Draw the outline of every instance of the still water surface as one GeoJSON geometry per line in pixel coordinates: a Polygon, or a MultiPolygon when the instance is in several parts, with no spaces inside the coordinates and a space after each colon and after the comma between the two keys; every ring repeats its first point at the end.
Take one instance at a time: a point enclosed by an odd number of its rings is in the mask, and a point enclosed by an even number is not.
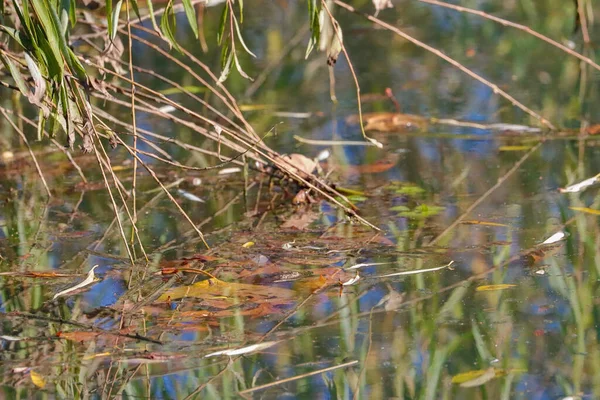
{"type": "MultiPolygon", "coordinates": [[[[521,128],[493,130],[433,124],[414,129],[369,133],[385,147],[301,145],[293,136],[322,140],[362,140],[357,124],[355,86],[343,57],[335,66],[335,104],[331,103],[329,77],[323,53],[304,58],[307,36],[302,34],[306,4],[257,2],[256,8],[247,7],[244,27],[257,59],[243,59],[249,74],[255,77],[268,68],[265,83],[250,90],[251,84],[234,73],[226,83],[247,108],[246,116],[259,133],[278,125],[268,144],[278,151],[314,157],[326,148],[332,155],[320,165],[331,181],[355,192],[350,197],[379,232],[352,221],[325,200],[294,207],[291,196],[277,184],[270,188],[268,176],[251,170],[246,183],[241,172],[221,175],[216,171],[185,172],[156,165],[156,170],[180,204],[205,234],[211,249],[207,250],[175,207],[143,172],[138,183],[139,233],[149,260],[136,247],[136,265],[131,265],[93,157],[76,155],[90,182],[86,186],[60,153],[42,156],[45,173],[55,196],[47,202],[33,166],[19,157],[0,168],[0,335],[0,372],[3,398],[252,398],[555,399],[600,397],[600,306],[596,300],[600,270],[598,188],[593,186],[572,194],[558,190],[600,173],[598,142],[593,136],[577,136],[581,125],[598,123],[598,73],[531,37],[477,18],[414,2],[401,2],[380,17],[437,47],[495,83],[557,125],[574,130],[562,133],[524,132],[521,128]],[[94,264],[96,281],[83,290],[53,299],[54,295],[83,281],[94,264]],[[561,240],[546,245],[544,241],[561,231],[561,240]]],[[[390,87],[403,113],[488,124],[534,125],[536,121],[444,62],[354,15],[337,12],[360,83],[366,112],[397,112],[395,104],[383,94],[390,87]]],[[[572,10],[556,0],[543,5],[530,1],[501,5],[478,1],[479,8],[527,25],[582,50],[580,33],[573,33],[572,10]]],[[[201,146],[212,147],[172,122],[139,111],[138,126],[201,146]]],[[[140,44],[133,53],[157,71],[189,86],[190,78],[140,44]]],[[[119,150],[112,152],[114,169],[127,187],[131,185],[131,162],[119,150]]],[[[176,158],[192,165],[212,165],[214,160],[166,146],[176,158]]],[[[218,70],[218,48],[196,53],[218,70]]],[[[219,8],[208,10],[207,32],[216,29],[219,8]]],[[[164,90],[163,84],[141,73],[138,80],[164,90]]],[[[124,110],[108,103],[105,110],[119,117],[124,110]]],[[[370,1],[354,5],[371,13],[370,1]]],[[[173,99],[194,108],[185,98],[174,94],[173,99]]]]}

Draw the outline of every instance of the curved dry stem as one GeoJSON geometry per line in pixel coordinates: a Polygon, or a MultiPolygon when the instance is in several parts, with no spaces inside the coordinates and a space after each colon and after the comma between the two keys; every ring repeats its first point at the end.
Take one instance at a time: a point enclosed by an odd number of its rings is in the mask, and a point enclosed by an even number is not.
{"type": "Polygon", "coordinates": [[[495,93],[499,95],[507,100],[516,107],[538,120],[543,125],[552,130],[556,130],[556,128],[551,122],[522,103],[490,81],[477,74],[462,64],[433,47],[413,37],[401,30],[375,17],[360,11],[348,4],[340,0],[333,0],[334,3],[350,12],[359,15],[380,26],[400,36],[414,44],[428,51],[449,63],[474,79],[480,82],[491,89],[495,93]]]}

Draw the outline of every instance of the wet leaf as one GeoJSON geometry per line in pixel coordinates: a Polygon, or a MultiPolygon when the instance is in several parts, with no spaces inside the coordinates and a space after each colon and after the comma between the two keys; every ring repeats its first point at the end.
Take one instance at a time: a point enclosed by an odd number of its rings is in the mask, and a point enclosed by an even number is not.
{"type": "Polygon", "coordinates": [[[552,235],[544,241],[542,243],[543,245],[552,244],[560,241],[566,238],[567,235],[563,231],[559,231],[552,235]]]}
{"type": "Polygon", "coordinates": [[[355,276],[346,281],[341,283],[343,287],[344,286],[349,286],[354,284],[360,280],[360,276],[358,271],[357,271],[355,276]]]}
{"type": "MultiPolygon", "coordinates": [[[[417,129],[422,129],[426,127],[428,123],[427,119],[421,116],[398,113],[390,113],[385,112],[381,113],[367,113],[363,115],[365,123],[364,129],[369,131],[392,132],[399,132],[417,129]]],[[[350,123],[358,123],[359,121],[358,116],[351,116],[346,120],[350,123]]]]}
{"type": "Polygon", "coordinates": [[[305,173],[310,175],[315,170],[317,166],[317,162],[301,154],[294,153],[289,155],[283,156],[283,158],[298,170],[305,173]]]}
{"type": "Polygon", "coordinates": [[[504,146],[500,146],[498,150],[501,151],[505,152],[518,151],[525,151],[530,149],[534,146],[528,145],[508,145],[504,146]]]}
{"type": "Polygon", "coordinates": [[[509,227],[509,225],[498,223],[488,221],[472,220],[466,220],[461,222],[462,224],[469,225],[479,225],[497,227],[509,227]]]}
{"type": "Polygon", "coordinates": [[[292,229],[303,230],[307,228],[310,224],[319,218],[319,214],[315,212],[309,211],[307,212],[298,212],[294,214],[285,222],[281,226],[282,229],[292,229]]]}
{"type": "Polygon", "coordinates": [[[496,370],[493,368],[489,368],[485,370],[479,370],[471,371],[463,373],[457,375],[452,378],[452,383],[458,384],[462,387],[473,387],[480,386],[493,379],[496,377],[496,370]]]}
{"type": "Polygon", "coordinates": [[[599,174],[595,176],[587,179],[578,183],[560,189],[558,190],[562,193],[576,193],[581,191],[597,183],[600,179],[600,174],[599,174]]]}
{"type": "Polygon", "coordinates": [[[95,264],[89,272],[85,280],[78,284],[72,287],[62,291],[54,295],[53,300],[59,297],[68,295],[80,289],[93,283],[95,279],[95,277],[94,270],[99,266],[95,264]]]}
{"type": "Polygon", "coordinates": [[[46,380],[45,379],[42,375],[38,373],[33,370],[30,371],[30,376],[32,381],[34,385],[40,388],[44,388],[46,384],[46,380]]]}
{"type": "Polygon", "coordinates": [[[600,215],[600,210],[583,207],[570,207],[571,210],[582,212],[593,215],[600,215]]]}
{"type": "Polygon", "coordinates": [[[244,248],[249,248],[255,245],[255,243],[251,241],[245,243],[241,246],[244,248]]]}
{"type": "Polygon", "coordinates": [[[189,192],[185,191],[181,189],[178,189],[177,192],[181,195],[188,200],[195,202],[204,203],[206,202],[199,197],[189,192]]]}
{"type": "Polygon", "coordinates": [[[496,284],[494,285],[486,285],[478,286],[476,289],[477,292],[488,291],[496,291],[509,289],[518,286],[514,284],[496,284]]]}
{"type": "Polygon", "coordinates": [[[209,357],[220,356],[218,355],[234,356],[241,355],[263,350],[271,347],[278,343],[278,341],[272,341],[268,342],[264,342],[244,347],[224,350],[211,353],[204,356],[205,358],[209,357]]]}
{"type": "Polygon", "coordinates": [[[240,301],[260,303],[268,301],[280,304],[292,301],[296,295],[294,291],[289,289],[277,287],[227,282],[216,279],[209,279],[194,284],[190,286],[185,286],[171,289],[165,292],[159,299],[159,301],[177,300],[186,297],[190,297],[206,299],[210,299],[216,296],[231,302],[240,301]]]}

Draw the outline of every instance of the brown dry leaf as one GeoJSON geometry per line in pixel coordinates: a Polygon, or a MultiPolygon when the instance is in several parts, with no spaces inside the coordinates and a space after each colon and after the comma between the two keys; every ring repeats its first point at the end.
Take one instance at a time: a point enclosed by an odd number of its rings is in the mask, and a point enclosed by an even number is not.
{"type": "Polygon", "coordinates": [[[600,124],[594,124],[596,125],[592,125],[587,128],[587,133],[591,135],[595,135],[600,134],[600,124]]]}
{"type": "MultiPolygon", "coordinates": [[[[422,129],[426,127],[428,122],[426,118],[420,116],[407,114],[381,112],[383,113],[368,113],[363,115],[363,119],[365,122],[364,130],[373,131],[389,132],[394,131],[405,131],[415,129],[422,129]]],[[[350,123],[358,123],[358,116],[351,116],[346,121],[350,123]]]]}
{"type": "Polygon", "coordinates": [[[160,297],[158,301],[164,301],[175,300],[187,297],[191,297],[205,299],[209,300],[216,297],[222,299],[226,299],[232,302],[236,302],[240,301],[254,303],[271,302],[274,304],[282,304],[291,302],[295,299],[296,293],[292,290],[278,287],[227,282],[216,279],[210,279],[190,285],[171,289],[167,291],[160,297]]]}
{"type": "Polygon", "coordinates": [[[294,153],[292,154],[281,157],[284,159],[299,171],[309,175],[316,169],[317,165],[316,161],[301,154],[294,153]]]}
{"type": "Polygon", "coordinates": [[[292,229],[303,230],[307,228],[311,223],[318,219],[319,216],[320,215],[312,211],[305,212],[298,212],[294,214],[285,222],[281,226],[282,229],[292,229]]]}

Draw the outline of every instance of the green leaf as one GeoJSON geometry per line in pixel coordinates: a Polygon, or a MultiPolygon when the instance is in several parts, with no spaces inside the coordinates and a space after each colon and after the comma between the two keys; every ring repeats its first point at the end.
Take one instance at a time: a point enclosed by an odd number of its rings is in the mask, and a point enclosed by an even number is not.
{"type": "Polygon", "coordinates": [[[159,28],[155,18],[152,0],[147,0],[147,4],[153,28],[164,40],[164,36],[159,28]]]}
{"type": "Polygon", "coordinates": [[[224,35],[229,9],[229,7],[225,6],[223,10],[221,15],[219,28],[217,34],[217,41],[220,46],[221,46],[224,35]]]}
{"type": "Polygon", "coordinates": [[[71,1],[69,0],[60,0],[59,14],[59,18],[61,25],[61,29],[60,31],[61,35],[66,36],[67,34],[70,23],[71,1]]]}
{"type": "Polygon", "coordinates": [[[12,77],[20,91],[24,96],[29,97],[30,93],[29,89],[24,78],[19,69],[13,61],[2,53],[0,53],[0,57],[2,61],[5,66],[9,71],[12,77]]]}
{"type": "Polygon", "coordinates": [[[111,41],[112,42],[116,36],[118,30],[119,22],[119,18],[122,7],[123,0],[119,0],[116,5],[112,11],[112,17],[109,19],[112,20],[112,26],[109,22],[109,33],[110,33],[109,37],[111,41]]]}
{"type": "Polygon", "coordinates": [[[198,39],[199,34],[198,33],[197,17],[196,14],[195,10],[190,0],[182,0],[185,12],[189,23],[191,28],[194,33],[196,39],[198,39]]]}
{"type": "Polygon", "coordinates": [[[138,0],[130,0],[130,3],[140,23],[142,23],[141,14],[140,16],[139,7],[137,1],[138,0]]]}
{"type": "Polygon", "coordinates": [[[231,71],[231,67],[233,59],[233,51],[229,51],[229,53],[224,64],[223,65],[221,74],[219,78],[219,82],[224,82],[227,78],[229,75],[231,71]]]}
{"type": "Polygon", "coordinates": [[[43,139],[45,124],[47,119],[44,113],[43,109],[40,108],[38,115],[37,134],[37,140],[40,141],[43,139]]]}
{"type": "Polygon", "coordinates": [[[248,75],[245,72],[242,68],[238,59],[237,54],[234,50],[232,53],[234,53],[233,54],[236,67],[241,76],[251,81],[253,81],[253,79],[248,75]]]}
{"type": "Polygon", "coordinates": [[[239,26],[236,16],[232,14],[233,15],[233,19],[237,35],[240,42],[247,53],[256,58],[256,55],[248,48],[243,39],[239,26]]]}
{"type": "Polygon", "coordinates": [[[47,1],[41,0],[31,0],[36,14],[38,17],[43,27],[43,30],[47,37],[50,49],[58,67],[59,81],[64,74],[64,66],[61,54],[61,41],[65,48],[66,46],[66,42],[64,38],[60,33],[59,25],[58,25],[53,17],[52,12],[54,9],[48,5],[47,1]]]}
{"type": "Polygon", "coordinates": [[[161,18],[160,24],[161,30],[170,46],[181,52],[181,50],[178,45],[175,38],[174,34],[174,30],[176,25],[174,12],[173,10],[172,1],[170,0],[167,5],[163,14],[161,18]]]}

